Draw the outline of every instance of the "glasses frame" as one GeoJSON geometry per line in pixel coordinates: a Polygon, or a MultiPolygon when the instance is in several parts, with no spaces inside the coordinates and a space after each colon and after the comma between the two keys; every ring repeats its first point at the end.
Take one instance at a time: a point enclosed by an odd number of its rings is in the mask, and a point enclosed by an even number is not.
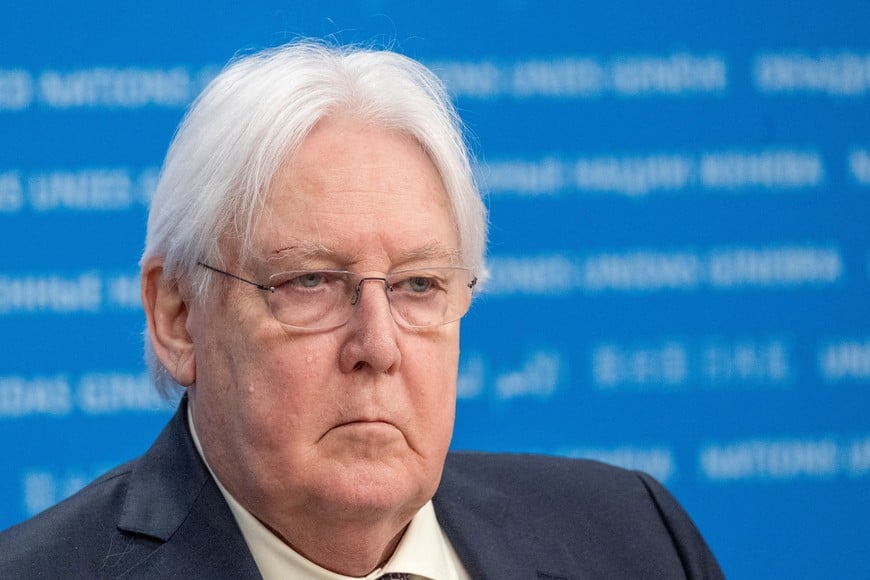
{"type": "MultiPolygon", "coordinates": [[[[217,268],[201,261],[197,261],[197,265],[214,272],[219,273],[253,286],[259,290],[275,294],[276,287],[271,285],[263,284],[247,279],[235,274],[217,268]]],[[[350,302],[351,306],[355,306],[360,302],[363,283],[367,281],[381,281],[385,283],[385,288],[389,290],[391,286],[388,282],[387,276],[361,276],[354,287],[354,294],[350,302]]],[[[467,286],[472,292],[478,282],[478,278],[469,268],[451,267],[430,268],[433,269],[448,269],[465,270],[473,277],[467,286]]],[[[416,329],[435,328],[456,321],[452,320],[435,325],[423,326],[412,325],[403,319],[402,321],[396,320],[403,326],[416,329]]],[[[292,328],[308,331],[326,331],[342,326],[346,321],[336,326],[319,329],[306,328],[287,323],[279,320],[280,323],[292,328]]],[[[300,270],[300,272],[308,271],[313,272],[325,271],[336,272],[357,275],[352,272],[345,270],[300,270]]],[[[455,320],[460,319],[468,312],[464,313],[455,320]]],[[[397,315],[393,314],[395,321],[397,315]]],[[[392,314],[392,302],[390,302],[392,314]]],[[[273,310],[270,304],[270,312],[273,310]]]]}

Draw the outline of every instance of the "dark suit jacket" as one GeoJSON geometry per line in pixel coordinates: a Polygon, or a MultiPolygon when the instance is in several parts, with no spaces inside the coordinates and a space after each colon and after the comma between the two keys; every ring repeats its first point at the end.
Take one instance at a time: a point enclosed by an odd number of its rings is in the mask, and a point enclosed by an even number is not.
{"type": "MultiPolygon", "coordinates": [[[[473,579],[621,579],[722,578],[717,564],[693,524],[671,496],[650,477],[593,462],[534,456],[450,453],[434,502],[438,519],[473,579]]],[[[0,534],[0,578],[20,579],[41,578],[255,579],[261,576],[228,507],[193,445],[186,419],[186,401],[146,454],[105,474],[79,493],[41,514],[0,534]]]]}

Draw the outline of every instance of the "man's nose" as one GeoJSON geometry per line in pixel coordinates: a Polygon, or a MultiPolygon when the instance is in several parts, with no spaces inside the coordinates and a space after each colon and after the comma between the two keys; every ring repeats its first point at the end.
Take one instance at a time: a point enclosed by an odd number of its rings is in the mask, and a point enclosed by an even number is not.
{"type": "Polygon", "coordinates": [[[346,371],[368,367],[378,372],[389,372],[398,368],[401,358],[398,343],[397,326],[388,297],[389,292],[385,277],[365,277],[359,281],[351,301],[353,310],[350,322],[351,332],[341,352],[341,367],[346,371]],[[363,292],[367,286],[372,286],[372,292],[363,292]],[[374,282],[382,282],[382,286],[374,282]],[[378,287],[384,288],[379,292],[378,287]]]}
{"type": "Polygon", "coordinates": [[[389,289],[386,278],[382,277],[362,277],[359,281],[356,286],[351,302],[354,307],[360,302],[362,295],[362,291],[364,283],[370,281],[381,281],[384,285],[384,289],[388,299],[389,289]]]}
{"type": "Polygon", "coordinates": [[[362,321],[365,326],[377,325],[382,317],[391,323],[398,323],[393,310],[390,298],[390,288],[386,278],[377,276],[368,276],[360,279],[356,286],[351,301],[352,309],[351,318],[356,317],[366,319],[362,321]],[[371,291],[364,297],[366,286],[372,286],[371,291]]]}

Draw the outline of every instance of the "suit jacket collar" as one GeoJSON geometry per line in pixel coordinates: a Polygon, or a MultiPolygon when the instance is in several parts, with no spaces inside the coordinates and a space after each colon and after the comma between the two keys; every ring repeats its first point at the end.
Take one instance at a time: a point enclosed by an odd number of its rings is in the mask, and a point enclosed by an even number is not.
{"type": "Polygon", "coordinates": [[[470,575],[474,579],[502,579],[507,578],[549,580],[577,579],[576,574],[568,575],[574,568],[573,560],[561,540],[548,529],[547,522],[536,519],[536,515],[520,508],[522,498],[515,498],[498,491],[483,487],[475,479],[457,466],[456,455],[448,455],[441,483],[433,501],[438,519],[470,575]]]}
{"type": "Polygon", "coordinates": [[[118,525],[121,530],[151,537],[155,540],[155,550],[131,572],[130,577],[192,578],[261,578],[258,569],[229,508],[195,448],[187,423],[187,400],[184,396],[176,413],[152,446],[133,468],[123,510],[118,525]]]}

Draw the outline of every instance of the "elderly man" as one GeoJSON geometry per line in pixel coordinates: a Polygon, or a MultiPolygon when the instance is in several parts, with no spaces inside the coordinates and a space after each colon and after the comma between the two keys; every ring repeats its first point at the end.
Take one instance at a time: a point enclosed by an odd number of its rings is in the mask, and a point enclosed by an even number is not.
{"type": "Polygon", "coordinates": [[[484,277],[485,211],[474,183],[459,123],[439,81],[421,65],[394,53],[297,43],[237,60],[215,79],[193,105],[170,148],[151,207],[142,270],[142,292],[149,337],[149,362],[161,389],[185,389],[177,413],[146,455],[112,471],[66,501],[0,536],[0,576],[7,578],[408,578],[442,580],[477,578],[721,578],[721,573],[698,532],[674,500],[650,477],[590,462],[526,456],[448,454],[454,418],[460,319],[468,310],[475,287],[484,277]]]}

